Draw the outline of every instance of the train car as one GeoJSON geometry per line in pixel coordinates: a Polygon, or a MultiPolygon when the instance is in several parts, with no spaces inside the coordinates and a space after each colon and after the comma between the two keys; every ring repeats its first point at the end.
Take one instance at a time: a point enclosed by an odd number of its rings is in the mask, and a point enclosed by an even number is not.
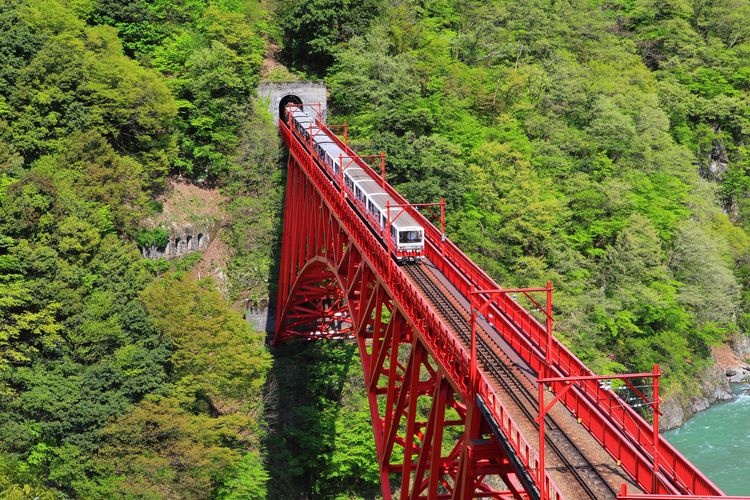
{"type": "Polygon", "coordinates": [[[338,176],[341,171],[341,162],[345,152],[331,139],[325,135],[319,135],[314,138],[314,148],[318,155],[335,175],[338,176]]]}
{"type": "Polygon", "coordinates": [[[300,134],[307,144],[310,140],[311,136],[316,137],[320,133],[320,129],[316,127],[314,123],[310,122],[297,122],[297,127],[300,134]]]}
{"type": "Polygon", "coordinates": [[[298,132],[306,128],[309,128],[310,125],[314,125],[314,120],[303,111],[300,109],[293,109],[288,112],[288,115],[291,116],[294,125],[298,132]]]}
{"type": "Polygon", "coordinates": [[[381,231],[385,231],[389,221],[390,223],[390,237],[393,243],[393,250],[398,260],[414,260],[421,257],[424,249],[424,228],[389,195],[385,193],[367,195],[367,209],[368,213],[379,227],[381,231]]]}
{"type": "Polygon", "coordinates": [[[357,182],[368,180],[372,180],[372,176],[363,169],[355,165],[351,165],[344,169],[343,177],[344,177],[345,186],[353,193],[357,182]]]}
{"type": "Polygon", "coordinates": [[[424,249],[424,228],[409,214],[404,211],[391,221],[391,238],[394,243],[396,258],[399,260],[407,260],[414,261],[423,257],[424,249]]]}
{"type": "Polygon", "coordinates": [[[354,189],[353,191],[354,197],[366,210],[368,199],[372,196],[378,194],[385,194],[382,189],[379,183],[369,178],[366,180],[359,180],[354,183],[354,189]]]}
{"type": "Polygon", "coordinates": [[[350,198],[354,207],[380,237],[398,261],[415,261],[423,257],[424,249],[424,227],[385,191],[380,181],[365,169],[351,162],[343,162],[342,158],[347,156],[340,146],[317,125],[316,120],[303,111],[301,106],[289,106],[287,116],[294,131],[307,147],[312,143],[312,153],[319,161],[322,167],[327,170],[337,184],[343,179],[343,183],[339,186],[350,198]]]}

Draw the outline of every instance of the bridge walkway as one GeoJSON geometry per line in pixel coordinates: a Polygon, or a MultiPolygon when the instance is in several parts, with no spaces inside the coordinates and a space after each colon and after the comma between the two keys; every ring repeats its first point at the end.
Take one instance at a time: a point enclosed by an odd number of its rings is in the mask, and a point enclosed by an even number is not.
{"type": "MultiPolygon", "coordinates": [[[[627,483],[628,491],[644,493],[596,440],[578,422],[568,409],[559,403],[551,408],[545,420],[545,472],[564,498],[576,498],[615,499],[622,484],[627,483]]],[[[538,453],[539,425],[534,421],[538,415],[538,392],[536,380],[537,375],[482,317],[477,322],[477,356],[479,366],[509,412],[511,417],[529,444],[538,453]]],[[[470,323],[469,302],[429,260],[425,259],[421,264],[403,265],[402,269],[440,314],[445,324],[460,341],[470,350],[470,323]]],[[[545,389],[545,401],[549,402],[554,396],[545,389]]]]}

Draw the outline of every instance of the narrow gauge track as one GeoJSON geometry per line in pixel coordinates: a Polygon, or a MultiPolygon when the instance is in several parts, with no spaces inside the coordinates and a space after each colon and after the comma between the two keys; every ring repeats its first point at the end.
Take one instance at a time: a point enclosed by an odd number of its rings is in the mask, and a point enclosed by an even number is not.
{"type": "MultiPolygon", "coordinates": [[[[528,386],[522,382],[521,377],[509,367],[514,365],[507,354],[490,338],[482,334],[481,329],[477,329],[477,359],[484,371],[492,376],[524,414],[529,421],[533,423],[538,414],[538,404],[537,399],[528,386]]],[[[616,493],[613,489],[564,432],[560,428],[551,415],[547,414],[545,418],[545,434],[548,447],[574,476],[582,489],[591,499],[615,498],[616,493]]],[[[425,293],[468,348],[471,342],[471,329],[465,310],[447,297],[434,282],[421,265],[405,265],[401,267],[425,293]]]]}

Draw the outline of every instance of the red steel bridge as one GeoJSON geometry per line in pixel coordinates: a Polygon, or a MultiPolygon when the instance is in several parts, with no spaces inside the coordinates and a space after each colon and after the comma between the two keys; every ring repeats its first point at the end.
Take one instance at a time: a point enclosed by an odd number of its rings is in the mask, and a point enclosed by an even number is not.
{"type": "MultiPolygon", "coordinates": [[[[367,389],[384,499],[551,498],[723,498],[723,492],[658,435],[658,366],[654,372],[613,377],[598,377],[552,335],[552,286],[518,290],[504,290],[444,235],[444,228],[431,222],[383,180],[383,188],[426,228],[425,258],[421,263],[399,265],[357,212],[304,138],[281,118],[278,126],[289,153],[276,325],[275,345],[295,338],[320,339],[353,338],[357,341],[367,389]],[[653,422],[648,422],[620,396],[619,387],[639,402],[653,422]],[[621,383],[609,385],[612,378],[621,378],[621,383]]],[[[342,147],[351,163],[370,170],[370,166],[319,120],[316,126],[342,147]]]]}

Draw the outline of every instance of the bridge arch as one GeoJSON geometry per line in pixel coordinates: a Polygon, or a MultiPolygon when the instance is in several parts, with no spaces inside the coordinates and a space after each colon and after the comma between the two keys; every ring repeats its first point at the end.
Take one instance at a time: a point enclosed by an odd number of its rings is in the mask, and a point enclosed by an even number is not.
{"type": "Polygon", "coordinates": [[[289,336],[304,337],[310,339],[340,339],[353,337],[354,321],[344,290],[346,285],[336,266],[323,256],[317,256],[310,259],[303,265],[289,290],[288,300],[283,303],[284,307],[280,314],[280,326],[289,336]]]}

